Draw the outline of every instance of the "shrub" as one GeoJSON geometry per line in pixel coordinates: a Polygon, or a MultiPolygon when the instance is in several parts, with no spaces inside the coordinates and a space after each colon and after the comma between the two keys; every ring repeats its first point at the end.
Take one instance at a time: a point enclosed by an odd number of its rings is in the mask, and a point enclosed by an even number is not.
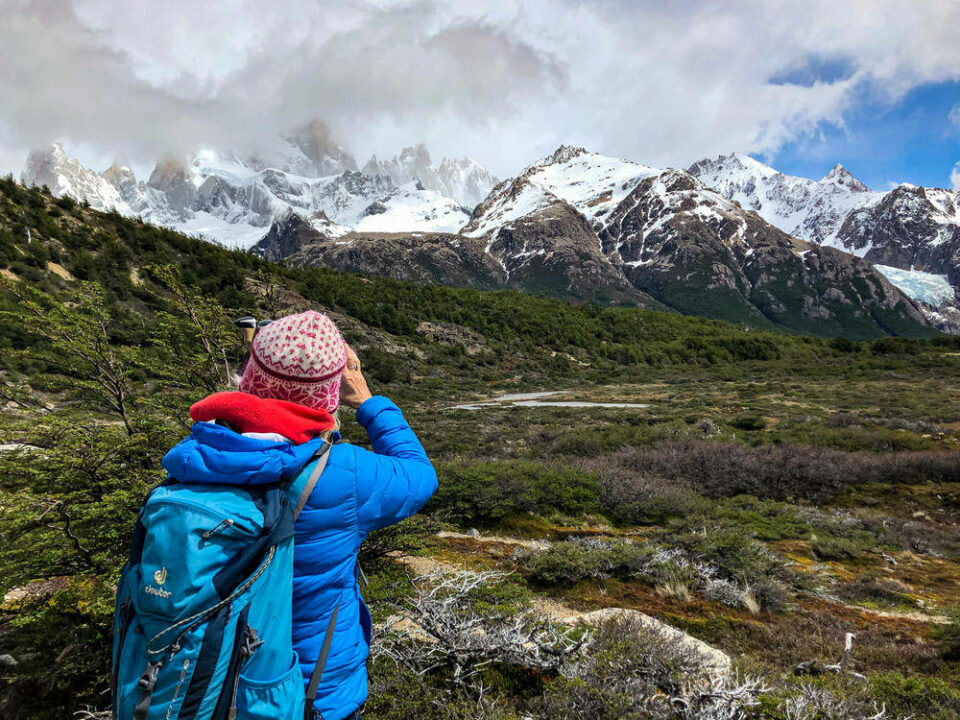
{"type": "Polygon", "coordinates": [[[756,601],[771,611],[781,611],[792,598],[793,593],[790,587],[798,580],[797,576],[789,567],[786,560],[771,550],[765,545],[734,529],[726,529],[705,534],[691,533],[679,537],[676,541],[691,557],[715,568],[720,578],[731,580],[749,589],[756,601]]]}
{"type": "Polygon", "coordinates": [[[845,337],[840,336],[832,339],[829,343],[830,347],[840,353],[853,353],[858,351],[860,346],[855,342],[845,337]]]}
{"type": "Polygon", "coordinates": [[[55,204],[62,209],[70,211],[74,209],[76,203],[71,197],[67,195],[63,195],[56,200],[55,204]]]}
{"type": "Polygon", "coordinates": [[[607,458],[591,459],[580,461],[578,467],[599,478],[600,490],[599,501],[605,516],[615,523],[632,526],[662,524],[671,518],[692,514],[703,507],[703,500],[682,481],[666,478],[649,473],[631,471],[627,468],[612,466],[607,458]]]}
{"type": "Polygon", "coordinates": [[[474,525],[489,526],[521,513],[535,513],[541,515],[557,514],[580,516],[598,511],[599,484],[596,477],[574,469],[525,461],[501,461],[468,466],[458,463],[438,463],[437,469],[440,476],[439,489],[427,506],[426,512],[445,515],[460,522],[474,525]]]}
{"type": "Polygon", "coordinates": [[[691,564],[677,551],[669,551],[644,543],[622,542],[610,542],[588,539],[582,539],[555,543],[545,551],[533,554],[527,561],[527,566],[534,580],[546,585],[571,584],[586,578],[600,578],[641,579],[651,584],[667,586],[687,586],[695,580],[696,574],[691,564]]]}
{"type": "Polygon", "coordinates": [[[740,494],[779,500],[799,498],[818,503],[828,499],[847,486],[876,482],[887,483],[960,482],[960,453],[944,451],[905,451],[894,453],[851,452],[800,446],[779,447],[775,446],[749,447],[735,443],[700,441],[677,442],[669,441],[650,448],[629,448],[614,456],[616,463],[636,474],[680,480],[709,497],[728,497],[740,494]]]}
{"type": "Polygon", "coordinates": [[[429,546],[430,540],[441,527],[433,518],[421,514],[417,514],[398,523],[371,533],[364,541],[360,548],[359,559],[361,566],[383,562],[389,555],[404,554],[409,555],[425,549],[429,546]]]}
{"type": "Polygon", "coordinates": [[[816,538],[811,544],[811,549],[816,557],[823,560],[847,560],[859,558],[865,553],[861,543],[849,538],[829,536],[831,537],[816,538]]]}
{"type": "Polygon", "coordinates": [[[873,341],[870,345],[871,353],[878,355],[916,355],[920,350],[920,346],[916,343],[904,338],[894,337],[885,337],[873,341]]]}
{"type": "Polygon", "coordinates": [[[746,717],[745,712],[754,704],[760,683],[748,680],[740,684],[727,682],[709,686],[711,671],[707,658],[700,653],[663,635],[632,618],[609,621],[600,626],[593,641],[577,663],[567,669],[563,676],[548,684],[543,697],[534,703],[532,716],[552,720],[567,720],[571,718],[589,718],[593,720],[679,720],[687,718],[727,718],[746,717]]]}
{"type": "Polygon", "coordinates": [[[399,376],[399,365],[397,357],[393,354],[374,347],[370,347],[363,351],[363,356],[364,370],[370,374],[376,380],[383,383],[390,383],[395,381],[399,376]]]}
{"type": "Polygon", "coordinates": [[[758,604],[763,608],[771,612],[783,612],[794,599],[794,591],[780,580],[773,578],[762,578],[754,581],[750,588],[750,592],[758,604]]]}
{"type": "Polygon", "coordinates": [[[731,425],[736,428],[747,431],[765,430],[767,423],[765,418],[756,415],[746,414],[740,414],[731,421],[731,425]]]}
{"type": "Polygon", "coordinates": [[[605,572],[601,562],[605,559],[602,552],[594,551],[574,543],[566,542],[553,544],[548,550],[533,556],[528,565],[532,578],[537,582],[548,585],[568,585],[589,577],[599,577],[605,572]]]}
{"type": "Polygon", "coordinates": [[[938,641],[941,655],[948,661],[956,661],[960,660],[960,608],[954,608],[950,615],[950,623],[940,626],[937,630],[935,636],[938,641]]]}
{"type": "Polygon", "coordinates": [[[888,673],[871,677],[872,692],[878,701],[886,705],[888,712],[895,717],[905,717],[909,716],[931,720],[955,720],[960,712],[960,692],[954,689],[944,680],[933,677],[904,676],[898,673],[888,673]]]}

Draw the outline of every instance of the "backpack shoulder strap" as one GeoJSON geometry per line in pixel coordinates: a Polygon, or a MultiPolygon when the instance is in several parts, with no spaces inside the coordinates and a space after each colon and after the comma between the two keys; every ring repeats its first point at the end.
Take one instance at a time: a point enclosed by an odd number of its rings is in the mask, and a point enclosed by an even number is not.
{"type": "Polygon", "coordinates": [[[330,442],[325,442],[323,446],[313,457],[317,457],[317,462],[302,491],[293,512],[294,522],[298,518],[317,483],[327,463],[331,446],[330,442]]]}
{"type": "Polygon", "coordinates": [[[338,599],[333,609],[325,634],[321,649],[310,678],[305,694],[304,720],[312,720],[314,714],[313,709],[320,682],[330,650],[341,600],[338,599]]]}

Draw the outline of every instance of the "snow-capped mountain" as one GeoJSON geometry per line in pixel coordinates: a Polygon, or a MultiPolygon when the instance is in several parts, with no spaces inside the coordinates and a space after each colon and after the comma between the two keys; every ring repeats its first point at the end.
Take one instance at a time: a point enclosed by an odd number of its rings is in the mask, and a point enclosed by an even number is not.
{"type": "MultiPolygon", "coordinates": [[[[116,209],[122,212],[129,211],[118,187],[109,178],[83,167],[77,159],[69,158],[59,142],[55,142],[47,151],[30,153],[21,176],[22,183],[29,185],[46,185],[56,196],[67,195],[81,201],[86,200],[94,207],[100,209],[116,209]]],[[[121,173],[130,169],[111,167],[107,172],[122,183],[121,173]]]]}
{"type": "Polygon", "coordinates": [[[517,176],[499,183],[474,211],[469,223],[456,234],[405,234],[399,237],[357,232],[338,238],[329,238],[299,222],[273,234],[257,250],[271,257],[285,256],[293,263],[330,266],[409,279],[486,287],[514,287],[577,299],[671,308],[681,312],[830,335],[869,337],[892,331],[918,335],[931,330],[917,306],[864,261],[844,252],[792,237],[682,170],[662,170],[565,146],[517,176]]]}
{"type": "Polygon", "coordinates": [[[688,171],[706,185],[717,190],[727,197],[738,202],[745,208],[755,211],[768,221],[791,235],[820,244],[839,246],[838,233],[846,217],[853,211],[876,205],[882,200],[884,193],[870,191],[841,165],[837,165],[820,181],[786,175],[748,156],[736,153],[712,160],[706,159],[693,164],[688,171]]]}
{"type": "Polygon", "coordinates": [[[188,159],[170,158],[158,162],[148,178],[139,182],[130,168],[114,165],[100,174],[81,165],[77,160],[69,158],[59,144],[30,154],[20,179],[27,185],[48,185],[56,195],[68,194],[99,209],[116,211],[234,247],[249,248],[263,238],[272,224],[294,212],[315,225],[320,217],[330,236],[338,236],[350,229],[366,231],[392,231],[455,232],[468,221],[470,209],[451,195],[471,199],[486,193],[496,180],[473,160],[445,158],[435,167],[425,147],[418,145],[381,167],[372,159],[361,173],[353,156],[333,141],[323,124],[313,123],[251,154],[202,149],[188,159]]]}
{"type": "Polygon", "coordinates": [[[842,249],[875,264],[898,287],[912,297],[924,303],[926,311],[944,329],[960,332],[960,302],[956,293],[951,294],[943,290],[944,286],[960,287],[960,192],[903,184],[887,192],[871,191],[839,164],[819,181],[786,175],[748,156],[733,154],[697,162],[689,168],[689,172],[727,197],[756,212],[769,222],[790,234],[809,241],[842,249]],[[930,276],[935,277],[941,291],[931,294],[925,290],[931,282],[930,276]]]}
{"type": "Polygon", "coordinates": [[[494,176],[470,158],[453,159],[444,157],[438,166],[434,164],[425,145],[419,144],[413,147],[404,148],[400,155],[386,161],[380,161],[374,154],[361,170],[365,175],[389,177],[397,186],[418,181],[425,189],[435,191],[471,208],[480,203],[498,181],[494,176]]]}

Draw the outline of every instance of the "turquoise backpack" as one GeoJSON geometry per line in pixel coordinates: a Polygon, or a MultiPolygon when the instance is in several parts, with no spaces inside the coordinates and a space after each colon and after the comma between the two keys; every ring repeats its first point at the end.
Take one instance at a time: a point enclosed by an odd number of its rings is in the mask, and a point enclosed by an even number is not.
{"type": "Polygon", "coordinates": [[[292,482],[278,486],[184,484],[169,478],[149,493],[137,517],[130,556],[119,581],[115,614],[112,687],[114,720],[300,720],[311,715],[313,701],[332,638],[337,612],[335,608],[307,691],[291,639],[294,523],[326,465],[330,445],[326,443],[292,482]]]}

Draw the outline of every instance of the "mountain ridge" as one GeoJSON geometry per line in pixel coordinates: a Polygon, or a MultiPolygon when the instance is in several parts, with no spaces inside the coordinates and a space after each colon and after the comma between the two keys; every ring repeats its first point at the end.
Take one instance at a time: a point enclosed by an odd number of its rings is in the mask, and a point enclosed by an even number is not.
{"type": "Polygon", "coordinates": [[[791,237],[682,170],[657,170],[635,162],[598,155],[563,145],[557,151],[494,187],[459,233],[423,235],[398,233],[372,238],[355,232],[335,239],[301,225],[296,242],[285,241],[281,227],[254,251],[277,258],[280,245],[298,248],[286,258],[295,265],[322,265],[413,280],[458,284],[463,267],[472,268],[471,286],[515,287],[582,301],[618,303],[626,299],[652,307],[667,307],[683,313],[803,332],[861,337],[890,333],[923,333],[928,325],[917,306],[867,263],[838,250],[791,237]],[[397,258],[384,269],[383,257],[397,258]]]}
{"type": "Polygon", "coordinates": [[[839,163],[818,181],[787,176],[748,156],[737,153],[695,163],[687,170],[659,169],[565,145],[500,183],[471,159],[433,161],[425,145],[411,146],[386,162],[373,157],[362,167],[316,123],[252,156],[204,149],[185,162],[172,158],[158,162],[147,181],[137,181],[130,169],[115,165],[98,174],[67,158],[61,146],[30,156],[23,178],[28,184],[50,184],[55,193],[95,198],[94,206],[113,204],[118,211],[275,258],[430,282],[518,288],[579,301],[673,308],[680,312],[825,334],[898,332],[899,321],[960,331],[958,303],[925,275],[948,272],[954,286],[960,280],[954,266],[960,239],[946,243],[939,259],[924,232],[936,212],[957,214],[957,204],[942,191],[904,186],[885,194],[870,190],[839,163]],[[456,184],[471,198],[490,185],[482,201],[470,208],[443,194],[456,184]],[[912,205],[915,222],[904,228],[904,205],[912,205]],[[837,249],[849,255],[839,258],[817,247],[837,249]],[[336,172],[320,177],[300,173],[336,172]]]}

